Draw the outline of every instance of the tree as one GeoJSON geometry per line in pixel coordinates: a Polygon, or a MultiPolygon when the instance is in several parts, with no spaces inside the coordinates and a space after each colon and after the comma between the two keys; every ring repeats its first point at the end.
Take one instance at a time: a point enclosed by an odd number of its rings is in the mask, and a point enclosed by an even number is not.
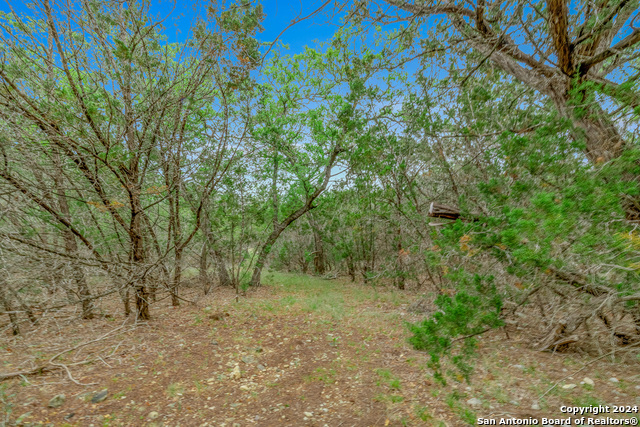
{"type": "MultiPolygon", "coordinates": [[[[483,64],[488,61],[509,75],[550,99],[562,117],[574,124],[571,133],[575,140],[584,142],[584,155],[594,164],[602,164],[618,158],[635,148],[626,136],[624,127],[625,117],[638,106],[637,85],[638,76],[630,66],[636,62],[640,38],[640,30],[634,27],[639,2],[624,0],[594,4],[587,2],[576,8],[568,8],[566,1],[550,0],[532,3],[526,7],[523,2],[513,3],[504,1],[467,3],[451,1],[425,2],[410,2],[403,0],[389,0],[384,2],[375,2],[365,7],[358,6],[355,12],[363,19],[379,22],[405,22],[409,24],[399,36],[403,43],[413,47],[416,55],[428,64],[428,58],[441,49],[465,57],[467,46],[474,50],[474,65],[469,64],[467,75],[471,76],[483,64]],[[424,38],[424,26],[433,25],[440,16],[445,20],[437,26],[438,33],[444,36],[444,42],[424,38]],[[516,34],[523,36],[515,39],[516,34]]],[[[632,190],[623,200],[628,219],[640,220],[640,206],[632,190]]],[[[627,180],[635,181],[637,177],[628,175],[627,180]]]]}
{"type": "MultiPolygon", "coordinates": [[[[230,116],[226,107],[246,82],[249,69],[257,63],[257,44],[252,37],[261,17],[261,8],[238,7],[227,13],[210,8],[212,28],[202,21],[194,29],[194,38],[182,44],[163,44],[162,28],[158,19],[150,19],[148,2],[132,3],[126,8],[120,3],[83,3],[75,10],[53,7],[47,0],[37,6],[40,17],[26,22],[14,14],[2,15],[3,66],[0,70],[0,110],[7,125],[3,131],[1,179],[53,218],[53,222],[76,237],[105,272],[134,289],[138,318],[149,319],[149,304],[146,277],[158,262],[151,259],[145,243],[144,218],[152,207],[164,201],[163,191],[168,191],[172,205],[178,207],[182,177],[179,172],[184,161],[180,144],[185,135],[195,139],[209,136],[203,129],[213,124],[208,119],[217,119],[217,126],[228,129],[230,116]],[[77,196],[73,200],[81,205],[93,224],[83,224],[70,216],[63,202],[57,206],[47,199],[45,190],[32,183],[29,172],[21,168],[31,153],[49,145],[60,155],[60,162],[77,186],[77,196]],[[162,172],[162,144],[171,146],[175,155],[170,183],[161,190],[157,181],[162,172]],[[117,243],[124,245],[122,232],[127,239],[126,260],[100,240],[106,226],[117,243]],[[41,42],[44,35],[54,41],[52,50],[41,42]],[[222,113],[218,116],[215,108],[204,109],[208,106],[222,106],[222,113]],[[124,265],[127,274],[118,273],[124,265]]],[[[212,169],[200,190],[205,197],[217,184],[227,141],[214,141],[208,153],[220,154],[217,168],[212,169]]],[[[179,254],[199,228],[204,196],[197,205],[193,227],[183,239],[177,225],[172,237],[179,267],[179,254]]],[[[172,220],[176,224],[179,212],[174,209],[172,220]]],[[[72,197],[61,191],[57,196],[63,199],[72,197]]],[[[67,245],[67,252],[74,252],[73,245],[67,245]]]]}
{"type": "Polygon", "coordinates": [[[266,83],[261,87],[260,109],[255,119],[257,125],[254,134],[258,151],[266,165],[265,170],[270,179],[271,226],[269,234],[259,246],[251,281],[252,286],[259,285],[261,272],[272,247],[283,231],[299,218],[316,207],[316,201],[328,187],[342,158],[367,137],[367,118],[360,109],[370,107],[363,102],[375,98],[375,91],[367,86],[367,80],[371,78],[377,63],[386,60],[380,55],[374,55],[364,43],[358,51],[349,50],[348,42],[351,36],[348,30],[337,35],[323,54],[307,47],[304,53],[290,57],[274,56],[271,66],[265,70],[266,83]],[[279,195],[280,182],[285,183],[286,195],[279,195]]]}

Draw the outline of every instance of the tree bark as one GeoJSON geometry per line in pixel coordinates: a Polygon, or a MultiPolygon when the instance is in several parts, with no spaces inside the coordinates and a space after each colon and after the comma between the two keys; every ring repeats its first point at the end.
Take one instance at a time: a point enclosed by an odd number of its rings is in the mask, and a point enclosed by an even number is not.
{"type": "MultiPolygon", "coordinates": [[[[94,317],[94,310],[90,292],[84,272],[76,259],[79,255],[78,247],[76,239],[73,233],[68,229],[63,229],[62,232],[66,253],[70,256],[70,273],[76,286],[78,297],[80,301],[83,319],[90,319],[94,317]]],[[[62,217],[69,221],[71,220],[71,215],[64,186],[63,167],[58,147],[53,146],[52,155],[56,170],[54,176],[54,182],[58,200],[58,204],[60,211],[62,217]]],[[[51,34],[48,39],[49,46],[48,51],[49,60],[52,61],[53,52],[53,39],[51,34]]],[[[52,63],[51,61],[48,71],[48,80],[52,80],[52,63]]]]}
{"type": "Polygon", "coordinates": [[[146,278],[144,274],[144,264],[145,258],[142,234],[140,228],[140,222],[139,215],[133,215],[131,223],[131,243],[133,254],[134,275],[133,276],[135,293],[135,297],[137,313],[137,318],[141,320],[146,320],[150,319],[149,298],[146,286],[146,278]]]}
{"type": "MultiPolygon", "coordinates": [[[[266,261],[267,257],[271,250],[272,246],[280,235],[284,230],[288,224],[284,225],[278,224],[276,228],[272,231],[260,249],[259,255],[256,262],[252,276],[251,281],[251,286],[260,286],[261,273],[266,261]]],[[[303,214],[303,212],[295,218],[290,220],[289,224],[303,214]]]]}
{"type": "MultiPolygon", "coordinates": [[[[147,241],[150,241],[150,245],[154,250],[157,257],[160,268],[162,283],[167,288],[170,280],[170,273],[165,262],[161,248],[156,235],[146,213],[142,212],[141,214],[145,229],[147,232],[147,241]]],[[[160,278],[154,274],[152,281],[153,280],[149,287],[149,294],[150,300],[155,302],[157,297],[158,281],[160,278]]]]}
{"type": "Polygon", "coordinates": [[[12,331],[13,335],[19,335],[20,333],[19,324],[17,316],[14,310],[10,300],[5,290],[9,286],[4,280],[0,280],[0,302],[4,308],[8,315],[12,327],[12,331]]]}
{"type": "MultiPolygon", "coordinates": [[[[174,270],[170,290],[172,306],[176,307],[180,305],[179,297],[178,295],[182,270],[182,257],[184,246],[182,243],[182,230],[180,218],[180,205],[179,201],[180,195],[180,181],[181,177],[178,171],[180,164],[173,164],[173,175],[174,182],[173,183],[174,189],[170,194],[169,200],[170,206],[170,218],[173,234],[172,238],[174,247],[174,270]]],[[[167,185],[170,189],[171,182],[167,179],[167,185]]]]}
{"type": "Polygon", "coordinates": [[[310,213],[309,218],[309,224],[311,228],[313,233],[314,245],[314,269],[316,274],[323,275],[326,273],[326,259],[324,251],[324,247],[322,237],[319,228],[318,224],[310,213]]]}
{"type": "Polygon", "coordinates": [[[348,274],[351,278],[351,282],[355,282],[355,269],[354,265],[353,256],[350,254],[346,259],[348,274]]]}
{"type": "Polygon", "coordinates": [[[207,206],[208,200],[203,201],[203,217],[204,225],[202,229],[205,236],[205,245],[208,251],[212,253],[218,275],[219,285],[222,286],[231,286],[232,282],[224,260],[224,258],[218,246],[218,242],[211,230],[211,224],[209,216],[207,212],[207,206]]]}
{"type": "Polygon", "coordinates": [[[135,289],[136,293],[136,303],[137,315],[138,319],[143,320],[150,320],[150,313],[148,299],[148,294],[146,288],[143,284],[138,284],[135,289]]]}
{"type": "Polygon", "coordinates": [[[183,252],[181,247],[176,247],[175,252],[174,272],[172,281],[171,290],[171,294],[172,306],[176,307],[180,305],[178,294],[178,290],[180,285],[181,280],[182,268],[182,252],[183,252]]]}
{"type": "Polygon", "coordinates": [[[208,266],[208,246],[206,240],[202,247],[200,255],[199,266],[199,276],[200,282],[205,296],[208,294],[211,288],[211,283],[208,274],[207,270],[208,266]]]}
{"type": "MultiPolygon", "coordinates": [[[[87,283],[86,278],[81,266],[77,263],[75,259],[79,254],[76,240],[74,235],[68,229],[62,230],[66,253],[72,257],[69,262],[70,266],[70,273],[77,290],[77,294],[82,311],[82,318],[86,319],[90,319],[94,317],[94,310],[90,291],[87,283]]],[[[64,196],[60,196],[61,200],[60,201],[61,210],[63,215],[69,215],[68,207],[64,196]]]]}
{"type": "MultiPolygon", "coordinates": [[[[130,213],[129,234],[131,249],[131,259],[133,263],[133,275],[132,275],[137,314],[137,318],[141,320],[150,320],[149,298],[146,286],[146,275],[144,263],[146,259],[142,226],[142,219],[143,211],[140,197],[141,193],[142,178],[140,170],[140,157],[144,152],[141,139],[137,137],[135,128],[137,119],[134,118],[134,113],[131,81],[132,77],[132,64],[130,59],[122,70],[123,79],[122,92],[124,103],[124,116],[125,122],[124,133],[126,145],[131,154],[128,167],[122,166],[121,168],[125,174],[126,180],[126,188],[129,198],[130,213]]],[[[120,35],[122,41],[127,40],[128,36],[122,25],[120,35]]],[[[122,5],[120,9],[120,20],[124,11],[122,5]]]]}
{"type": "Polygon", "coordinates": [[[125,317],[127,317],[131,314],[130,301],[129,289],[128,287],[124,288],[123,287],[119,287],[119,294],[123,303],[123,313],[125,317]]]}
{"type": "Polygon", "coordinates": [[[405,253],[402,244],[402,238],[401,227],[397,227],[397,260],[396,264],[397,272],[396,284],[397,288],[401,290],[405,290],[405,274],[404,261],[405,253]]]}
{"type": "Polygon", "coordinates": [[[137,161],[132,160],[129,171],[127,175],[130,188],[129,192],[131,211],[131,217],[129,229],[129,233],[133,266],[132,276],[137,313],[137,318],[141,320],[150,320],[149,297],[146,287],[145,256],[144,243],[141,222],[142,211],[140,199],[140,194],[137,169],[138,167],[137,161]]]}
{"type": "Polygon", "coordinates": [[[233,284],[232,280],[230,276],[223,256],[221,252],[218,248],[214,247],[213,252],[214,257],[216,264],[220,286],[232,286],[233,284]]]}
{"type": "Polygon", "coordinates": [[[38,320],[36,316],[31,307],[24,302],[16,290],[10,286],[5,287],[11,295],[18,304],[22,311],[24,311],[28,318],[32,324],[36,324],[38,320]]]}

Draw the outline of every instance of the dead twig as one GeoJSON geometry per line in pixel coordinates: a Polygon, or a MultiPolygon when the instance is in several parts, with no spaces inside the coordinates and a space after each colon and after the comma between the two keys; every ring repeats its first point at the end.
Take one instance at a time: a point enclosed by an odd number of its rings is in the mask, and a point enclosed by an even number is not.
{"type": "MultiPolygon", "coordinates": [[[[73,378],[68,368],[65,364],[54,362],[60,357],[65,354],[76,350],[80,348],[105,339],[126,326],[124,324],[119,327],[110,331],[103,335],[95,339],[77,345],[71,348],[61,351],[53,356],[45,363],[33,369],[24,371],[0,374],[0,382],[17,377],[29,376],[41,374],[60,369],[64,369],[67,373],[68,377],[75,383],[79,385],[88,385],[86,384],[82,384],[73,378]]],[[[90,363],[94,359],[88,359],[84,361],[74,364],[75,365],[90,363]]],[[[123,332],[127,332],[134,328],[131,328],[123,332]]]]}
{"type": "MultiPolygon", "coordinates": [[[[97,383],[82,383],[76,380],[71,373],[69,369],[65,364],[59,363],[51,363],[51,365],[57,367],[61,368],[65,370],[69,379],[76,384],[81,386],[94,385],[99,384],[97,383]]],[[[84,363],[87,363],[91,360],[89,360],[84,363]]]]}

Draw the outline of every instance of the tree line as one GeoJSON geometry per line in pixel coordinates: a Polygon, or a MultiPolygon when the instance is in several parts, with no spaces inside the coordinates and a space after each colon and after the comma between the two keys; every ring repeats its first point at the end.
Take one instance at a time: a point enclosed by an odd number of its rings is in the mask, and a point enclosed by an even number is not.
{"type": "MultiPolygon", "coordinates": [[[[179,306],[186,282],[195,282],[205,295],[215,284],[245,290],[260,285],[264,267],[408,288],[420,288],[433,295],[439,310],[414,327],[413,345],[432,351],[434,367],[459,336],[472,348],[473,336],[519,318],[518,313],[539,311],[545,330],[537,345],[555,350],[592,339],[628,346],[640,333],[638,281],[640,154],[638,150],[638,1],[583,2],[571,9],[562,1],[407,2],[402,0],[325,4],[323,12],[341,22],[331,40],[292,54],[280,43],[259,40],[266,10],[259,3],[210,4],[185,41],[168,43],[163,17],[153,17],[150,2],[82,1],[70,6],[43,0],[35,3],[31,16],[4,12],[0,17],[0,117],[0,282],[0,302],[15,334],[23,322],[37,322],[39,312],[75,306],[83,319],[99,315],[98,300],[118,294],[126,316],[133,312],[140,319],[150,319],[152,303],[166,297],[179,306]],[[198,271],[187,281],[185,270],[198,271]]],[[[465,373],[470,368],[459,358],[459,366],[465,373]]]]}

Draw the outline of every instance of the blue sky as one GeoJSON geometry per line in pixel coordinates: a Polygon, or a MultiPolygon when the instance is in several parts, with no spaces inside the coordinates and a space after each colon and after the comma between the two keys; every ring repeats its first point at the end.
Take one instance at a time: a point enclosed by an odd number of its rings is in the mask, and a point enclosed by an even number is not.
{"type": "MultiPolygon", "coordinates": [[[[188,1],[174,0],[138,0],[150,3],[153,14],[165,18],[165,33],[169,42],[183,41],[189,37],[189,29],[198,17],[204,16],[208,2],[203,0],[188,1]]],[[[264,31],[256,36],[261,42],[272,42],[293,20],[302,16],[307,16],[323,4],[325,0],[299,0],[294,2],[286,0],[261,0],[266,17],[262,24],[264,31]]],[[[295,53],[302,52],[305,45],[315,47],[317,41],[324,42],[330,40],[339,23],[339,16],[328,17],[327,13],[331,12],[333,4],[329,3],[324,13],[320,13],[309,19],[298,23],[287,29],[285,33],[280,37],[279,41],[286,44],[290,47],[289,53],[295,53]]],[[[33,15],[32,11],[26,5],[30,2],[26,0],[0,0],[0,10],[10,12],[8,1],[19,14],[33,15]]],[[[632,30],[628,23],[613,43],[623,38],[632,30]]],[[[518,42],[523,41],[523,33],[516,31],[509,34],[518,42]]],[[[519,46],[525,53],[533,53],[533,47],[524,44],[519,46]]],[[[51,0],[54,9],[58,3],[63,8],[67,0],[51,0]]],[[[576,3],[583,0],[572,0],[570,4],[575,11],[576,3]]],[[[76,4],[79,0],[68,0],[76,4]]],[[[396,25],[384,27],[388,30],[396,25]]],[[[443,71],[439,71],[439,75],[444,75],[443,71]]],[[[254,3],[256,0],[245,0],[254,3]]],[[[114,2],[119,0],[104,0],[114,2]]],[[[234,0],[226,0],[230,3],[234,0]]],[[[41,4],[42,0],[36,1],[41,4]]]]}
{"type": "MultiPolygon", "coordinates": [[[[202,1],[191,2],[176,0],[174,9],[174,0],[151,0],[153,13],[164,17],[170,13],[169,19],[165,20],[166,34],[170,41],[181,41],[187,37],[190,26],[198,16],[203,16],[206,2],[202,1]]],[[[315,0],[311,1],[302,0],[295,2],[284,0],[264,0],[262,3],[266,18],[263,24],[265,31],[257,36],[263,41],[271,41],[296,18],[300,15],[305,16],[317,9],[324,1],[315,0]]],[[[314,40],[325,41],[329,40],[336,27],[336,22],[328,23],[325,15],[319,14],[315,18],[301,22],[288,29],[279,39],[285,43],[289,44],[293,52],[301,51],[305,45],[314,46],[314,40]]],[[[10,12],[9,4],[20,14],[32,15],[33,13],[27,6],[28,2],[20,0],[0,0],[0,10],[10,12]]],[[[53,5],[60,0],[52,0],[53,5]]]]}
{"type": "MultiPolygon", "coordinates": [[[[295,19],[299,16],[307,16],[318,8],[325,1],[304,1],[294,2],[283,0],[263,0],[262,4],[266,17],[263,23],[264,31],[257,36],[262,41],[271,41],[295,19]]],[[[313,46],[314,40],[325,41],[330,39],[336,27],[334,23],[327,23],[327,18],[322,13],[311,19],[303,21],[291,27],[283,34],[279,40],[290,45],[292,51],[296,52],[306,45],[313,46]]],[[[167,35],[175,40],[182,40],[186,35],[190,26],[197,17],[203,15],[204,2],[197,2],[190,4],[178,1],[176,7],[167,23],[167,35]]],[[[172,10],[173,0],[155,0],[153,9],[164,16],[172,10]]]]}
{"type": "MultiPolygon", "coordinates": [[[[166,33],[170,41],[181,41],[187,37],[190,26],[198,16],[203,16],[207,1],[196,0],[192,2],[177,0],[145,0],[152,4],[152,12],[163,17],[170,13],[169,18],[165,21],[166,33]]],[[[271,41],[296,18],[300,16],[306,16],[323,4],[324,0],[300,0],[296,1],[278,0],[262,0],[263,7],[266,17],[263,23],[264,31],[257,37],[263,41],[271,41]]],[[[280,41],[290,45],[292,52],[300,52],[305,45],[313,46],[316,40],[323,41],[329,40],[337,27],[339,18],[335,17],[331,19],[322,13],[311,19],[300,22],[290,28],[281,36],[280,41]]],[[[10,12],[9,3],[19,13],[32,14],[27,5],[30,1],[24,0],[0,0],[0,10],[10,12]]],[[[626,27],[618,38],[623,38],[630,32],[632,28],[626,27]]],[[[60,0],[51,0],[54,7],[56,3],[64,3],[60,0]]],[[[577,2],[571,1],[571,6],[574,10],[577,2]]],[[[332,4],[328,4],[327,10],[331,10],[332,4]]],[[[77,0],[69,0],[73,3],[77,0]]]]}

